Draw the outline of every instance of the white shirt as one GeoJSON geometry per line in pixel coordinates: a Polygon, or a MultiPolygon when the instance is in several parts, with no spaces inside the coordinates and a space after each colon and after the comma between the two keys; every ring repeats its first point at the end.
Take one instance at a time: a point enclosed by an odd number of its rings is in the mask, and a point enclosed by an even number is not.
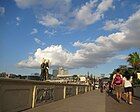
{"type": "Polygon", "coordinates": [[[132,82],[132,76],[128,81],[125,77],[123,78],[124,82],[124,86],[125,88],[128,87],[132,87],[131,80],[132,82]]]}

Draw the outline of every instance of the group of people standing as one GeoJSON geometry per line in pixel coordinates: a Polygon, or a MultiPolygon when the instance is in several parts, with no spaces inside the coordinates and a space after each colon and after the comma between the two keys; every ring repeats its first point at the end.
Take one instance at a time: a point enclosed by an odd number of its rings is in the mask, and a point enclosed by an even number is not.
{"type": "Polygon", "coordinates": [[[43,61],[41,65],[41,80],[47,80],[49,76],[49,60],[43,59],[43,61]]]}
{"type": "Polygon", "coordinates": [[[124,93],[125,97],[124,95],[124,100],[131,105],[133,104],[132,101],[132,94],[133,90],[132,85],[132,76],[127,72],[129,71],[125,71],[124,78],[120,72],[120,69],[117,69],[115,74],[113,75],[113,79],[111,83],[111,87],[115,89],[117,101],[120,102],[122,97],[122,92],[124,89],[124,93]]]}

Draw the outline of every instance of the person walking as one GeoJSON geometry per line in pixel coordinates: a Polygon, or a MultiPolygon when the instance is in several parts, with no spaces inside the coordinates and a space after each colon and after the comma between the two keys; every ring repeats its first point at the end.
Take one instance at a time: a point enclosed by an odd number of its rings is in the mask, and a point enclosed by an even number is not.
{"type": "Polygon", "coordinates": [[[132,102],[132,97],[133,99],[132,94],[133,89],[132,86],[132,77],[127,70],[126,72],[125,70],[125,77],[123,79],[124,88],[125,94],[125,101],[129,103],[130,105],[134,104],[132,102]]]}
{"type": "Polygon", "coordinates": [[[112,94],[113,91],[113,87],[111,85],[111,81],[108,81],[108,93],[111,94],[112,94]]]}
{"type": "Polygon", "coordinates": [[[113,79],[111,84],[112,86],[113,87],[114,87],[116,95],[117,101],[120,102],[121,101],[122,91],[123,78],[121,74],[120,73],[120,69],[117,69],[116,72],[117,73],[113,75],[113,79]]]}
{"type": "Polygon", "coordinates": [[[103,81],[102,79],[99,79],[99,85],[100,91],[102,94],[104,90],[104,86],[103,81]]]}

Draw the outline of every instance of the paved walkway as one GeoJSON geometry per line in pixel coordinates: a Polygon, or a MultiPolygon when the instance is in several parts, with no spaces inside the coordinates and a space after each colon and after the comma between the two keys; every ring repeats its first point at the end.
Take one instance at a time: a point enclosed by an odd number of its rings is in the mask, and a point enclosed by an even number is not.
{"type": "Polygon", "coordinates": [[[134,97],[133,100],[133,105],[130,105],[123,100],[122,99],[120,103],[118,103],[115,99],[115,95],[109,95],[111,96],[106,95],[106,112],[140,112],[140,99],[134,97]]]}
{"type": "Polygon", "coordinates": [[[96,90],[83,94],[75,96],[62,100],[61,100],[51,103],[44,105],[31,109],[24,111],[25,112],[140,112],[140,100],[138,99],[134,99],[134,104],[132,105],[127,104],[123,101],[120,103],[117,102],[114,98],[114,96],[109,96],[105,93],[101,93],[97,90],[96,90]]]}
{"type": "Polygon", "coordinates": [[[86,94],[81,94],[76,96],[70,97],[66,99],[58,101],[56,101],[56,102],[41,106],[35,108],[30,110],[25,111],[28,112],[105,112],[105,94],[101,94],[97,91],[91,91],[93,92],[84,93],[86,94]]]}

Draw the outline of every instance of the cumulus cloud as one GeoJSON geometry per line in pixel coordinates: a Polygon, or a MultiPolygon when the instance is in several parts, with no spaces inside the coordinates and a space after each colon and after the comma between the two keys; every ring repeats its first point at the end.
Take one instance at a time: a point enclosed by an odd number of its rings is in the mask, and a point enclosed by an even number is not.
{"type": "Polygon", "coordinates": [[[139,38],[140,32],[140,10],[138,10],[138,11],[128,18],[128,20],[124,21],[123,22],[123,27],[119,29],[119,31],[115,33],[113,33],[107,36],[101,36],[97,38],[94,42],[82,42],[78,41],[73,44],[73,47],[77,47],[77,49],[79,49],[74,52],[67,51],[67,50],[62,47],[64,46],[58,45],[53,45],[44,49],[40,49],[40,48],[35,51],[34,56],[30,57],[26,60],[21,61],[17,64],[20,64],[20,67],[29,67],[30,65],[30,63],[36,65],[36,62],[38,62],[38,65],[42,58],[50,59],[51,61],[51,65],[54,66],[62,66],[70,68],[78,68],[83,67],[90,68],[95,67],[101,64],[105,63],[114,58],[119,58],[123,59],[125,58],[121,56],[117,56],[119,51],[121,51],[132,48],[136,48],[140,49],[140,36],[139,38]]]}
{"type": "Polygon", "coordinates": [[[97,6],[97,1],[92,1],[88,2],[78,10],[77,9],[76,14],[75,18],[76,16],[76,21],[81,24],[82,23],[86,25],[89,25],[94,23],[99,20],[103,17],[105,11],[107,11],[110,7],[114,6],[112,5],[113,1],[114,0],[104,0],[97,6]],[[97,8],[95,11],[96,5],[97,7],[97,8]]]}
{"type": "Polygon", "coordinates": [[[113,0],[103,0],[98,6],[97,11],[101,12],[101,13],[108,10],[108,8],[113,7],[112,2],[113,4],[113,0]]]}
{"type": "Polygon", "coordinates": [[[36,68],[34,69],[39,68],[40,68],[40,62],[39,64],[38,60],[34,59],[31,55],[30,57],[29,55],[28,60],[23,60],[18,63],[18,67],[25,68],[36,68]]]}
{"type": "Polygon", "coordinates": [[[0,6],[0,15],[3,15],[5,12],[5,8],[0,6]]]}
{"type": "Polygon", "coordinates": [[[15,0],[16,3],[18,7],[23,9],[27,8],[31,8],[29,7],[39,4],[39,1],[37,0],[15,0]]]}
{"type": "Polygon", "coordinates": [[[43,58],[51,60],[50,61],[52,66],[56,66],[57,65],[61,66],[65,66],[69,65],[67,64],[69,61],[70,56],[71,58],[71,53],[69,53],[65,50],[63,49],[61,45],[53,45],[51,46],[46,48],[42,50],[43,49],[38,48],[32,57],[30,55],[29,58],[26,60],[20,61],[18,64],[19,67],[30,67],[25,65],[27,64],[28,65],[29,63],[33,63],[32,64],[31,66],[35,67],[39,67],[41,62],[42,62],[42,60],[43,58]]]}
{"type": "Polygon", "coordinates": [[[109,60],[117,59],[126,60],[127,60],[128,56],[129,55],[117,55],[113,57],[111,57],[113,58],[109,60]]]}
{"type": "Polygon", "coordinates": [[[38,30],[35,28],[33,28],[31,33],[30,34],[32,35],[38,33],[38,30]]]}
{"type": "Polygon", "coordinates": [[[65,11],[69,10],[69,6],[71,2],[71,0],[58,0],[60,1],[56,0],[39,0],[41,1],[37,0],[15,0],[16,4],[19,8],[26,9],[27,8],[31,8],[35,6],[41,6],[46,9],[51,9],[53,6],[53,8],[57,8],[58,11],[58,9],[64,12],[65,11]]]}
{"type": "Polygon", "coordinates": [[[115,21],[115,20],[110,21],[112,20],[106,21],[104,28],[103,26],[104,31],[105,30],[112,30],[116,29],[117,30],[121,29],[121,26],[122,28],[124,24],[124,20],[123,19],[119,19],[115,21]]]}
{"type": "Polygon", "coordinates": [[[73,9],[73,7],[71,7],[72,2],[70,1],[72,0],[40,0],[42,1],[36,0],[15,0],[16,3],[18,7],[24,9],[29,8],[36,9],[34,12],[37,17],[38,21],[40,24],[48,27],[49,26],[65,25],[68,27],[73,28],[77,27],[90,25],[94,23],[104,17],[104,13],[110,8],[114,8],[113,4],[113,0],[103,0],[100,2],[97,1],[99,0],[90,0],[90,1],[85,3],[84,5],[77,9],[73,9]],[[37,8],[32,8],[35,7],[37,8]]]}
{"type": "Polygon", "coordinates": [[[34,41],[38,44],[42,45],[43,46],[46,44],[39,39],[38,38],[34,38],[34,41]]]}
{"type": "Polygon", "coordinates": [[[139,43],[140,43],[139,39],[140,37],[139,38],[140,32],[140,27],[139,29],[140,25],[140,10],[138,10],[138,11],[128,18],[129,19],[125,21],[122,19],[120,19],[116,21],[112,20],[113,21],[107,21],[104,27],[102,27],[106,30],[109,30],[116,29],[124,33],[124,34],[127,38],[124,43],[126,47],[126,45],[132,46],[139,47],[139,43]]]}
{"type": "Polygon", "coordinates": [[[37,20],[41,25],[48,26],[56,26],[62,24],[62,20],[63,22],[64,18],[67,18],[67,16],[70,10],[71,6],[71,0],[15,0],[16,3],[18,7],[23,9],[30,8],[32,9],[35,14],[37,18],[37,20]]]}
{"type": "Polygon", "coordinates": [[[45,26],[56,26],[61,24],[63,23],[56,18],[49,15],[46,16],[43,16],[39,22],[41,24],[45,26]]]}

